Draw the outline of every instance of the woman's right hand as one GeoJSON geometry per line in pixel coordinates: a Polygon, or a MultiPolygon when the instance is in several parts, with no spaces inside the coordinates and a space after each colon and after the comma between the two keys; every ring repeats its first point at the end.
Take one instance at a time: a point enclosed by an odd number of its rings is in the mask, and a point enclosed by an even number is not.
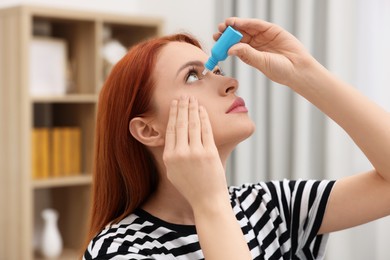
{"type": "Polygon", "coordinates": [[[207,112],[204,107],[200,106],[195,98],[181,97],[179,101],[172,101],[167,125],[166,140],[163,156],[164,163],[166,167],[168,179],[191,205],[193,211],[197,233],[204,257],[209,260],[218,259],[252,259],[247,243],[232,208],[229,197],[224,168],[214,141],[211,124],[207,112]]]}
{"type": "Polygon", "coordinates": [[[293,85],[298,80],[303,77],[305,69],[318,62],[308,53],[300,42],[291,34],[279,26],[259,19],[243,19],[235,17],[231,17],[226,19],[224,23],[219,24],[218,28],[219,32],[214,35],[214,40],[218,39],[227,26],[231,26],[242,33],[243,37],[240,43],[233,45],[229,50],[229,55],[233,55],[238,57],[247,64],[258,69],[270,79],[276,82],[289,86],[293,85]]]}
{"type": "Polygon", "coordinates": [[[174,100],[171,105],[166,134],[165,146],[163,156],[163,160],[166,167],[168,179],[185,198],[191,205],[194,211],[202,207],[210,205],[215,207],[216,201],[221,199],[230,206],[224,167],[223,166],[216,146],[214,140],[211,125],[205,108],[199,105],[197,100],[193,97],[181,97],[180,100],[174,100]]]}

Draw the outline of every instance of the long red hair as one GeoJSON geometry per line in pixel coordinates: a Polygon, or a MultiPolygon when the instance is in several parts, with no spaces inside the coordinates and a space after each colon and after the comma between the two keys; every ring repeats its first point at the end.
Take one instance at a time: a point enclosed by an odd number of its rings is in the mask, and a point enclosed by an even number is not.
{"type": "Polygon", "coordinates": [[[185,42],[201,48],[200,43],[191,36],[184,34],[176,34],[168,36],[150,39],[133,46],[123,58],[115,65],[107,79],[99,95],[95,141],[91,215],[89,232],[87,240],[89,241],[108,224],[118,222],[139,207],[158,186],[158,177],[157,168],[153,158],[144,145],[137,141],[129,132],[129,123],[132,118],[152,111],[151,100],[155,83],[152,76],[158,53],[168,42],[185,42]]]}

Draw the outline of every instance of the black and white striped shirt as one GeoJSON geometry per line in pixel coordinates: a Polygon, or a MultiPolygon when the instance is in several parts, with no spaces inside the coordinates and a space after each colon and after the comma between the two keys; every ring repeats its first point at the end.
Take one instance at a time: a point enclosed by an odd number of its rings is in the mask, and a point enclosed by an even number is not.
{"type": "MultiPolygon", "coordinates": [[[[284,180],[284,181],[263,182],[256,184],[246,184],[239,187],[230,187],[231,203],[237,219],[248,243],[253,259],[323,259],[327,239],[327,235],[316,235],[321,225],[326,206],[334,181],[305,181],[301,180],[295,181],[284,180]]],[[[91,241],[84,255],[84,260],[95,259],[204,259],[197,236],[195,226],[179,225],[166,222],[151,215],[141,209],[137,210],[117,224],[109,225],[91,241]]]]}

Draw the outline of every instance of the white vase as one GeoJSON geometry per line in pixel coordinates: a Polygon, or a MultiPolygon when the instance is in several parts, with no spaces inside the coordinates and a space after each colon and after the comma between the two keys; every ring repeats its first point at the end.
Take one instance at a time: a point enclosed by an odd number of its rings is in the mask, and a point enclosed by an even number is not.
{"type": "Polygon", "coordinates": [[[44,224],[42,236],[41,252],[44,257],[49,258],[53,258],[58,257],[61,253],[63,248],[63,244],[61,236],[59,231],[57,222],[58,220],[58,212],[53,209],[44,209],[41,214],[44,220],[44,224]]]}

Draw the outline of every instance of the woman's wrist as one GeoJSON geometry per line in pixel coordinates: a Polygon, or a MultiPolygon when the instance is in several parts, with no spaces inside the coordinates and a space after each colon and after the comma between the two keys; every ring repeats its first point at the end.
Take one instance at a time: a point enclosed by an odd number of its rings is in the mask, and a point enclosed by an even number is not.
{"type": "Polygon", "coordinates": [[[303,91],[304,89],[316,84],[316,82],[323,71],[323,66],[313,57],[309,55],[305,57],[300,59],[298,63],[294,65],[294,72],[289,83],[287,85],[292,89],[297,92],[303,91]]]}
{"type": "Polygon", "coordinates": [[[300,95],[307,99],[311,102],[318,98],[322,96],[322,92],[326,86],[325,82],[329,81],[332,77],[330,73],[316,60],[312,57],[310,57],[297,69],[295,75],[288,86],[294,91],[300,95]]]}
{"type": "Polygon", "coordinates": [[[205,197],[202,199],[197,199],[195,202],[191,203],[192,208],[195,216],[200,216],[213,214],[225,214],[222,212],[225,212],[232,209],[231,207],[230,200],[228,193],[229,192],[222,192],[218,194],[210,194],[210,196],[205,197]]]}
{"type": "Polygon", "coordinates": [[[228,196],[222,196],[218,197],[212,198],[207,202],[199,203],[194,206],[193,211],[194,211],[195,223],[201,247],[206,259],[252,259],[247,243],[235,215],[228,196]]]}

